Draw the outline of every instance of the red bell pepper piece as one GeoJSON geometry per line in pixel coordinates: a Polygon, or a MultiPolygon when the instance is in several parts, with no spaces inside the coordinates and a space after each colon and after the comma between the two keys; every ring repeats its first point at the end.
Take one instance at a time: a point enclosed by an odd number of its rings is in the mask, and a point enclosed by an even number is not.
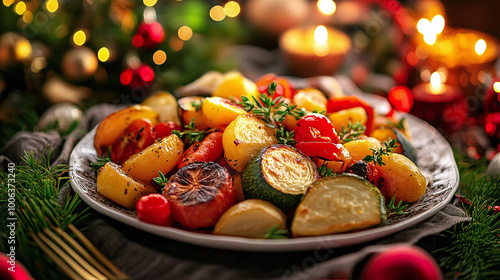
{"type": "Polygon", "coordinates": [[[366,130],[364,134],[369,135],[372,129],[374,117],[374,110],[372,106],[371,106],[363,100],[356,96],[343,96],[345,97],[332,98],[328,100],[327,105],[327,113],[332,113],[347,109],[358,107],[362,107],[365,111],[367,115],[366,130]]]}
{"type": "Polygon", "coordinates": [[[172,130],[175,130],[182,131],[182,126],[171,121],[166,121],[168,122],[159,123],[154,126],[155,133],[156,139],[163,138],[168,136],[172,134],[172,130]]]}
{"type": "Polygon", "coordinates": [[[305,155],[311,157],[317,157],[325,160],[332,161],[340,161],[338,155],[342,150],[342,146],[343,145],[329,142],[299,142],[295,144],[295,148],[302,152],[305,155]]]}
{"type": "Polygon", "coordinates": [[[294,87],[289,81],[282,77],[280,77],[274,74],[270,73],[263,76],[256,82],[256,84],[260,93],[265,93],[267,94],[268,85],[273,81],[277,83],[275,98],[281,96],[288,99],[293,99],[294,87]]]}
{"type": "Polygon", "coordinates": [[[111,148],[111,157],[113,161],[118,164],[121,164],[132,155],[140,152],[144,149],[150,145],[154,143],[155,135],[152,122],[148,119],[138,119],[133,121],[132,121],[123,133],[113,144],[111,148]]]}
{"type": "Polygon", "coordinates": [[[319,114],[311,114],[305,116],[298,120],[295,130],[294,137],[295,142],[316,142],[339,143],[340,139],[337,134],[333,125],[329,119],[323,115],[319,114]]]}

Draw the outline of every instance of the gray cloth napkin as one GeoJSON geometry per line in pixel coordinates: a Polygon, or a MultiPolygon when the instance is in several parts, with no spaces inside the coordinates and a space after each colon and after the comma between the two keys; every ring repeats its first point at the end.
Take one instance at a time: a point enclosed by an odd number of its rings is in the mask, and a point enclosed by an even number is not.
{"type": "MultiPolygon", "coordinates": [[[[424,237],[436,234],[448,229],[459,223],[471,220],[462,210],[452,205],[447,205],[444,209],[425,221],[385,238],[359,245],[340,248],[318,248],[312,251],[267,253],[243,252],[206,248],[179,242],[156,236],[122,224],[95,212],[87,222],[84,233],[107,257],[134,279],[191,279],[195,280],[212,279],[296,279],[348,278],[361,261],[371,254],[388,249],[392,246],[403,244],[415,244],[424,237]]],[[[88,131],[107,115],[119,108],[108,105],[99,105],[88,110],[84,120],[79,129],[63,139],[54,132],[20,132],[0,150],[0,165],[11,161],[19,163],[19,159],[28,150],[40,155],[47,151],[47,146],[52,148],[52,159],[54,163],[68,163],[70,152],[84,131],[88,131]]],[[[70,191],[68,186],[60,192],[70,191]]]]}

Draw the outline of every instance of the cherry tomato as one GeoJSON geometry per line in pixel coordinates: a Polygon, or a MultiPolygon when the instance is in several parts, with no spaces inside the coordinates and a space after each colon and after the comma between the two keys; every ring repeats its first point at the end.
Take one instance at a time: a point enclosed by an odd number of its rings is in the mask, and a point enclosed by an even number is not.
{"type": "Polygon", "coordinates": [[[261,77],[256,83],[259,92],[261,93],[265,93],[267,94],[268,85],[272,82],[276,82],[277,84],[275,96],[275,98],[281,96],[288,99],[292,99],[294,91],[294,87],[293,86],[289,81],[284,78],[271,73],[272,74],[267,74],[261,77]]]}
{"type": "Polygon", "coordinates": [[[137,201],[136,206],[137,213],[138,219],[144,222],[158,225],[167,226],[173,226],[173,221],[169,202],[163,195],[155,193],[156,194],[150,194],[142,197],[137,201]]]}
{"type": "Polygon", "coordinates": [[[155,136],[156,139],[166,137],[172,134],[172,130],[175,130],[182,131],[182,126],[171,121],[161,123],[157,124],[154,126],[155,136]]]}
{"type": "Polygon", "coordinates": [[[311,114],[305,116],[298,120],[297,124],[295,129],[294,140],[298,142],[318,142],[335,143],[339,143],[340,141],[339,137],[336,132],[334,127],[330,120],[326,116],[319,114],[311,114]]]}
{"type": "Polygon", "coordinates": [[[366,128],[365,134],[368,135],[370,134],[373,125],[374,115],[374,111],[373,107],[358,97],[356,96],[342,96],[344,97],[333,98],[329,99],[327,103],[327,113],[331,113],[339,111],[356,107],[361,107],[365,110],[367,115],[366,128]]]}
{"type": "Polygon", "coordinates": [[[141,151],[145,148],[154,143],[155,137],[152,122],[148,119],[137,119],[130,123],[130,124],[124,132],[113,144],[111,150],[111,157],[113,161],[118,164],[122,163],[132,155],[141,151]]]}

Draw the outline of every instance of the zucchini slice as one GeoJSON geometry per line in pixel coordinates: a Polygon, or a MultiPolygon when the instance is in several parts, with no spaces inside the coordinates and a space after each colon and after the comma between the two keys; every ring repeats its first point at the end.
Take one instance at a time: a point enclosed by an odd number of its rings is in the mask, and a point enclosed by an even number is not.
{"type": "Polygon", "coordinates": [[[263,238],[267,231],[274,226],[278,226],[278,229],[286,229],[286,216],[281,210],[272,204],[266,201],[258,199],[247,199],[231,207],[221,216],[216,224],[213,232],[214,234],[236,236],[252,238],[263,238]]]}
{"type": "Polygon", "coordinates": [[[344,174],[331,177],[326,177],[317,181],[309,187],[303,199],[297,207],[291,226],[292,235],[295,237],[302,236],[317,236],[344,232],[366,228],[384,224],[386,218],[385,203],[384,198],[378,189],[362,178],[351,174],[344,174]]]}
{"type": "Polygon", "coordinates": [[[252,159],[242,173],[242,187],[245,198],[258,198],[268,201],[284,210],[296,207],[300,201],[308,186],[317,180],[319,176],[317,168],[312,160],[293,147],[288,145],[276,144],[262,149],[259,154],[252,159]]]}

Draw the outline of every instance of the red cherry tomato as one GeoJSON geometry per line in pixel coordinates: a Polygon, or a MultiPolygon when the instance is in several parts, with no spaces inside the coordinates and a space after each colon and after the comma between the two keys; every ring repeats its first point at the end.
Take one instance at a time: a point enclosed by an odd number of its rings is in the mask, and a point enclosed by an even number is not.
{"type": "Polygon", "coordinates": [[[344,97],[333,98],[329,99],[327,103],[327,113],[331,113],[339,111],[356,107],[362,107],[365,111],[367,115],[366,128],[365,134],[368,135],[370,134],[373,125],[374,115],[374,111],[373,107],[358,97],[356,96],[342,96],[344,97]]]}
{"type": "Polygon", "coordinates": [[[115,142],[112,146],[111,151],[111,157],[113,161],[118,164],[122,163],[132,155],[141,151],[150,145],[154,143],[155,137],[152,122],[147,119],[138,119],[131,122],[130,124],[121,136],[115,142]]]}
{"type": "Polygon", "coordinates": [[[268,85],[272,82],[276,82],[277,84],[275,96],[275,98],[281,96],[288,99],[293,99],[294,87],[289,81],[284,78],[271,73],[272,74],[267,74],[261,77],[256,83],[259,92],[262,93],[267,93],[268,85]]]}
{"type": "Polygon", "coordinates": [[[136,203],[136,207],[138,219],[144,222],[158,225],[167,226],[173,226],[173,221],[169,202],[163,195],[159,194],[150,194],[140,198],[136,203]]]}
{"type": "Polygon", "coordinates": [[[155,134],[155,138],[157,139],[166,137],[172,134],[172,130],[175,130],[182,131],[182,126],[171,121],[167,121],[167,122],[160,123],[155,125],[154,128],[155,134]]]}
{"type": "Polygon", "coordinates": [[[340,141],[339,137],[337,134],[333,125],[329,119],[323,115],[319,114],[311,114],[303,117],[298,121],[295,129],[294,140],[298,142],[316,142],[339,143],[340,141]]]}

